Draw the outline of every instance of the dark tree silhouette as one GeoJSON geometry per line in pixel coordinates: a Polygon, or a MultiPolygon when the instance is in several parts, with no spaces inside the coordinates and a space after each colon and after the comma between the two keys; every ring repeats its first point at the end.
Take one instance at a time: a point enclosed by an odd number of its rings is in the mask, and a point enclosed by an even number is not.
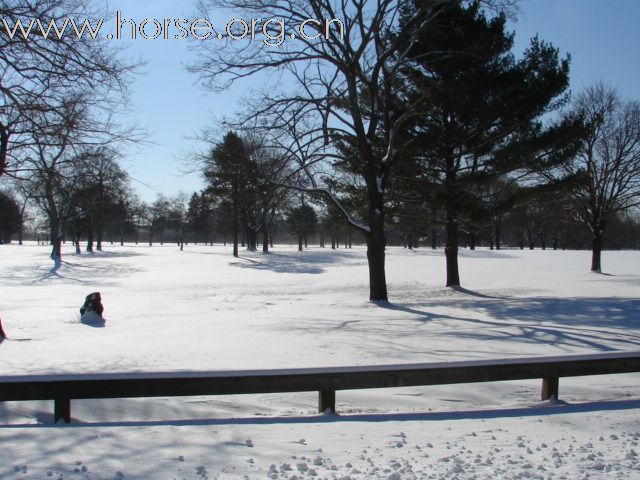
{"type": "Polygon", "coordinates": [[[109,222],[116,220],[122,213],[120,206],[126,197],[128,185],[128,175],[118,164],[116,160],[117,155],[115,151],[102,147],[88,150],[82,152],[73,159],[75,184],[73,195],[73,201],[77,210],[76,221],[78,228],[81,224],[88,238],[87,251],[93,251],[94,235],[95,234],[96,249],[101,252],[103,244],[104,231],[109,222]]]}
{"type": "Polygon", "coordinates": [[[305,238],[316,232],[318,222],[317,213],[312,206],[304,204],[291,210],[287,218],[287,223],[289,231],[298,237],[298,250],[302,251],[305,238]]]}
{"type": "MultiPolygon", "coordinates": [[[[402,72],[410,105],[428,92],[421,114],[412,130],[413,138],[412,149],[416,157],[417,186],[442,214],[446,237],[445,247],[447,286],[460,286],[458,262],[459,228],[465,221],[471,238],[477,231],[477,225],[496,211],[501,195],[506,205],[511,200],[502,194],[509,182],[516,183],[525,179],[528,185],[545,181],[540,172],[556,167],[569,160],[576,151],[582,124],[573,118],[568,118],[561,123],[545,126],[543,116],[557,108],[568,85],[569,59],[558,59],[558,50],[534,37],[521,59],[516,59],[512,52],[513,36],[505,31],[506,18],[503,14],[487,19],[478,1],[467,4],[460,2],[440,2],[439,14],[430,21],[430,28],[415,34],[408,53],[413,63],[402,72]]],[[[403,21],[409,23],[420,12],[411,7],[404,12],[403,21]]]]}
{"type": "Polygon", "coordinates": [[[20,207],[14,198],[8,194],[0,191],[0,244],[5,243],[10,243],[13,234],[19,232],[22,226],[22,219],[20,207]]]}
{"type": "Polygon", "coordinates": [[[251,161],[248,150],[243,140],[233,132],[229,132],[212,150],[205,162],[205,177],[210,184],[210,192],[216,197],[220,197],[229,202],[232,213],[233,245],[233,256],[238,257],[239,231],[242,213],[250,210],[250,203],[254,201],[252,193],[257,178],[256,173],[257,169],[255,163],[251,161]]]}

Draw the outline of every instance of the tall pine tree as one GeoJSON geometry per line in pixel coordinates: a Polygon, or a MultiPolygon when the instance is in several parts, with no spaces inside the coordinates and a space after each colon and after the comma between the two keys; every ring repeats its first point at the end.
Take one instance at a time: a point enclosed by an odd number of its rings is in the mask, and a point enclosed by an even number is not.
{"type": "Polygon", "coordinates": [[[206,164],[205,176],[210,185],[210,192],[229,204],[232,214],[233,244],[233,256],[238,258],[239,229],[243,214],[247,211],[247,206],[254,202],[253,187],[256,182],[256,165],[251,159],[244,141],[233,132],[229,132],[212,150],[206,164]]]}
{"type": "MultiPolygon", "coordinates": [[[[495,188],[488,188],[499,180],[506,186],[526,177],[529,185],[541,179],[539,174],[568,160],[577,149],[577,138],[582,131],[580,122],[570,117],[561,123],[546,125],[542,118],[563,102],[569,79],[569,58],[560,59],[558,50],[537,38],[533,39],[520,60],[512,54],[513,36],[505,31],[505,15],[486,18],[479,1],[471,2],[425,0],[406,4],[405,19],[410,19],[423,4],[440,4],[439,14],[431,17],[429,27],[416,37],[410,51],[412,66],[404,71],[403,80],[407,86],[407,103],[418,97],[424,98],[423,111],[411,132],[417,183],[425,198],[441,212],[441,219],[446,231],[446,286],[460,286],[458,263],[459,227],[468,219],[475,220],[496,211],[495,188]]],[[[507,203],[508,196],[501,195],[507,203]]]]}

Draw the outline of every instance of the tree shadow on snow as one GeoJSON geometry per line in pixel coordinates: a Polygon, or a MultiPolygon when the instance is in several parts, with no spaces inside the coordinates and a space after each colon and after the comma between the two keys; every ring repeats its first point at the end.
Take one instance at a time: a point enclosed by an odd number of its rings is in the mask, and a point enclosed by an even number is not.
{"type": "Polygon", "coordinates": [[[376,354],[383,351],[390,355],[428,354],[466,355],[469,350],[439,352],[435,347],[441,340],[450,348],[454,345],[473,345],[475,355],[486,347],[486,353],[492,355],[512,353],[517,354],[519,344],[550,346],[571,351],[578,349],[595,351],[634,350],[640,349],[640,299],[611,297],[601,298],[492,297],[480,295],[464,296],[453,294],[416,302],[376,302],[381,310],[389,310],[389,316],[379,312],[369,313],[370,309],[351,309],[353,318],[339,319],[309,317],[298,318],[295,324],[286,324],[287,331],[296,330],[303,334],[317,335],[332,332],[357,338],[361,348],[376,354]],[[424,343],[418,340],[424,336],[424,343]]]}
{"type": "Polygon", "coordinates": [[[325,250],[327,251],[307,251],[291,253],[278,252],[274,252],[267,254],[256,254],[255,256],[243,255],[239,256],[237,261],[232,262],[231,265],[241,268],[272,271],[278,273],[315,274],[320,274],[326,271],[322,266],[336,264],[366,264],[366,257],[360,252],[350,252],[325,250]]]}
{"type": "Polygon", "coordinates": [[[119,277],[125,278],[136,272],[141,271],[140,268],[124,265],[110,261],[105,258],[95,263],[89,263],[68,261],[62,260],[59,265],[56,265],[47,272],[43,274],[38,274],[38,269],[36,269],[30,279],[25,277],[28,275],[25,271],[21,273],[21,279],[26,283],[33,285],[55,281],[56,282],[69,283],[83,285],[94,285],[98,279],[103,286],[109,283],[114,284],[112,280],[119,277]]]}
{"type": "Polygon", "coordinates": [[[603,351],[611,351],[620,348],[640,348],[640,299],[608,297],[604,298],[548,298],[542,297],[500,298],[478,295],[478,299],[443,298],[407,305],[394,305],[389,308],[410,313],[420,322],[451,321],[455,327],[438,334],[467,340],[498,341],[503,340],[585,348],[603,351]],[[434,308],[448,307],[487,314],[479,318],[470,315],[465,317],[432,313],[434,308]]]}

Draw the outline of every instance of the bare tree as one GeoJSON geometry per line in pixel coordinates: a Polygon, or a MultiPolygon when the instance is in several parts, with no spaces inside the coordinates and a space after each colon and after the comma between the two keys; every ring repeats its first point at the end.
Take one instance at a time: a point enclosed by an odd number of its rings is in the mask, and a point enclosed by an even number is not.
{"type": "Polygon", "coordinates": [[[128,175],[117,162],[118,155],[116,151],[107,147],[83,149],[72,161],[74,166],[73,178],[77,178],[77,185],[73,192],[75,206],[78,212],[78,218],[83,221],[88,238],[87,251],[93,251],[94,232],[95,233],[96,249],[102,251],[103,234],[108,221],[113,220],[114,215],[122,213],[118,211],[128,192],[128,175]]]}
{"type": "Polygon", "coordinates": [[[27,183],[34,193],[37,202],[48,218],[53,247],[52,256],[56,261],[60,260],[60,242],[64,224],[70,213],[66,211],[74,179],[72,160],[81,148],[102,146],[120,141],[140,141],[143,132],[122,122],[128,82],[137,65],[121,59],[120,50],[98,36],[100,19],[105,15],[95,8],[96,3],[90,0],[42,0],[38,1],[0,0],[0,14],[3,33],[0,37],[0,176],[7,175],[27,183]],[[62,35],[59,31],[72,20],[77,22],[74,27],[62,35]]]}
{"type": "MultiPolygon", "coordinates": [[[[52,116],[60,112],[59,107],[62,99],[81,92],[90,92],[92,105],[115,105],[114,92],[125,95],[129,76],[135,69],[135,65],[120,58],[121,49],[106,43],[106,39],[97,37],[98,23],[105,13],[95,9],[96,3],[89,0],[41,0],[37,1],[0,0],[0,16],[4,30],[0,36],[0,176],[6,173],[14,173],[19,169],[23,146],[34,147],[34,138],[47,125],[41,123],[43,119],[50,121],[52,116]],[[59,28],[70,19],[77,21],[79,28],[85,27],[81,36],[69,28],[65,35],[58,36],[52,27],[54,23],[59,28]],[[42,28],[32,25],[35,20],[41,22],[42,28]]],[[[104,118],[103,124],[111,120],[104,118]]]]}
{"type": "Polygon", "coordinates": [[[427,27],[445,1],[424,2],[417,13],[403,25],[399,26],[401,2],[386,0],[374,2],[351,0],[200,0],[199,5],[203,14],[214,18],[212,8],[217,7],[229,9],[242,18],[264,19],[254,25],[258,33],[252,41],[233,39],[238,34],[228,30],[226,45],[216,42],[202,42],[200,58],[191,68],[210,89],[223,89],[237,80],[267,71],[275,75],[277,85],[286,85],[285,89],[274,90],[273,81],[262,94],[253,98],[254,109],[238,121],[234,128],[248,125],[262,131],[260,136],[279,135],[278,142],[298,160],[298,169],[309,177],[309,186],[296,188],[325,194],[332,200],[349,223],[366,237],[369,268],[370,300],[385,302],[388,298],[385,269],[385,224],[386,196],[393,170],[398,161],[398,132],[416,113],[416,108],[425,98],[419,98],[402,110],[396,105],[398,91],[394,79],[407,59],[408,45],[412,44],[408,36],[427,27]],[[366,191],[365,215],[362,219],[348,211],[323,180],[324,165],[330,160],[345,161],[340,145],[347,146],[358,180],[366,191]]]}
{"type": "Polygon", "coordinates": [[[52,246],[52,258],[58,263],[61,258],[61,238],[66,223],[74,214],[75,208],[73,194],[77,186],[75,182],[82,179],[82,165],[80,153],[103,144],[138,140],[140,134],[136,130],[128,131],[105,118],[104,112],[96,111],[92,95],[82,92],[62,98],[56,106],[56,112],[40,112],[34,121],[39,127],[30,137],[30,141],[22,146],[21,151],[22,159],[18,178],[32,188],[34,198],[46,215],[49,222],[52,246]]]}
{"type": "Polygon", "coordinates": [[[181,191],[176,196],[171,199],[171,212],[173,219],[174,227],[176,231],[176,236],[180,247],[180,251],[184,251],[184,245],[186,241],[186,232],[188,225],[188,213],[189,197],[186,193],[181,191]]]}
{"type": "MultiPolygon", "coordinates": [[[[71,195],[72,189],[70,185],[73,167],[70,162],[71,157],[70,153],[77,137],[77,131],[76,126],[83,123],[84,115],[82,107],[83,103],[80,97],[68,99],[60,107],[59,122],[50,121],[47,127],[40,130],[27,151],[24,161],[27,175],[24,180],[30,187],[34,199],[48,219],[52,249],[51,257],[58,264],[61,259],[61,250],[62,234],[66,220],[71,216],[72,206],[71,195]]],[[[47,124],[46,119],[47,115],[43,115],[42,126],[47,124]]]]}
{"type": "Polygon", "coordinates": [[[609,218],[614,214],[640,205],[640,101],[623,101],[615,90],[602,84],[595,84],[577,96],[574,107],[591,128],[589,134],[582,143],[581,150],[569,167],[574,172],[582,172],[586,180],[572,192],[577,203],[580,216],[592,232],[592,251],[591,272],[601,272],[601,253],[603,246],[603,238],[609,218]]]}

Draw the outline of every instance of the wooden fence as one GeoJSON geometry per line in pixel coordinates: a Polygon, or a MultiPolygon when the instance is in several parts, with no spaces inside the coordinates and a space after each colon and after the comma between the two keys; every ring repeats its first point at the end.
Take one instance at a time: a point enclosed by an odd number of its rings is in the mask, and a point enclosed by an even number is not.
{"type": "Polygon", "coordinates": [[[327,368],[238,371],[190,372],[152,372],[88,374],[70,375],[66,374],[14,376],[0,376],[0,401],[33,400],[54,400],[54,420],[71,421],[71,399],[154,397],[273,393],[315,391],[319,392],[318,411],[323,412],[327,409],[336,410],[336,391],[343,390],[385,388],[533,379],[542,379],[541,399],[558,398],[559,378],[636,372],[640,372],[640,352],[617,352],[612,353],[558,357],[515,358],[480,361],[465,361],[402,365],[388,365],[327,368]]]}

